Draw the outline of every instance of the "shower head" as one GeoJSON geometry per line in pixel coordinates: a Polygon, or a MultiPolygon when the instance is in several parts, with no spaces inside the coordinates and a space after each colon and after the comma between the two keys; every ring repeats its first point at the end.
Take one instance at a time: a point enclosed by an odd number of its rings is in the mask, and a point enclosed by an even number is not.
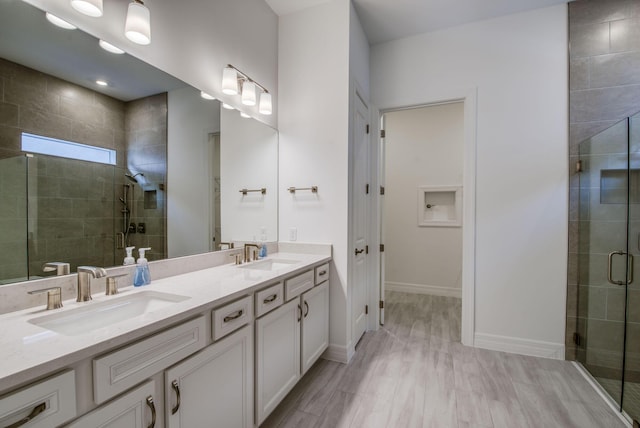
{"type": "Polygon", "coordinates": [[[128,174],[126,172],[125,177],[128,179],[132,182],[134,183],[138,183],[138,181],[135,177],[139,176],[143,177],[145,176],[141,173],[138,173],[134,175],[128,174]]]}

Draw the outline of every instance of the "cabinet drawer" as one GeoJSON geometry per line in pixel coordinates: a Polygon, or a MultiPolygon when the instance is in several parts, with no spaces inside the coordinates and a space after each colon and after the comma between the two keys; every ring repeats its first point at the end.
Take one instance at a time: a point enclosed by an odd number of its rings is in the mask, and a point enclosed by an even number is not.
{"type": "Polygon", "coordinates": [[[257,292],[255,295],[255,301],[256,317],[259,317],[280,306],[284,302],[283,289],[283,283],[277,283],[267,288],[257,292]]]}
{"type": "Polygon", "coordinates": [[[164,369],[203,348],[206,343],[206,321],[204,315],[195,319],[101,357],[93,360],[94,401],[99,404],[137,384],[164,369]]]}
{"type": "Polygon", "coordinates": [[[285,280],[285,298],[287,302],[294,298],[298,296],[309,289],[313,288],[314,284],[314,272],[315,271],[311,270],[296,276],[292,278],[285,280]]]}
{"type": "Polygon", "coordinates": [[[45,428],[57,426],[75,417],[76,413],[75,372],[71,370],[55,376],[0,398],[0,426],[21,426],[20,421],[24,421],[24,425],[33,428],[45,428]]]}
{"type": "Polygon", "coordinates": [[[315,268],[315,284],[317,285],[329,279],[329,263],[327,263],[322,265],[315,268]]]}
{"type": "Polygon", "coordinates": [[[252,301],[251,296],[246,296],[246,297],[213,310],[212,325],[214,341],[219,339],[247,324],[252,321],[252,301]]]}

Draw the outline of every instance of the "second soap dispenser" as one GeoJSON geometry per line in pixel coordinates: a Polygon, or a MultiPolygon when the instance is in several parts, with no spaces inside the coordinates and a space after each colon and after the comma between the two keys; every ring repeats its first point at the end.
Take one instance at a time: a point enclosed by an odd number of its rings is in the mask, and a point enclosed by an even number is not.
{"type": "Polygon", "coordinates": [[[147,258],[145,258],[145,252],[151,250],[151,248],[139,248],[139,257],[137,261],[136,269],[133,282],[135,286],[149,285],[151,281],[147,258]]]}

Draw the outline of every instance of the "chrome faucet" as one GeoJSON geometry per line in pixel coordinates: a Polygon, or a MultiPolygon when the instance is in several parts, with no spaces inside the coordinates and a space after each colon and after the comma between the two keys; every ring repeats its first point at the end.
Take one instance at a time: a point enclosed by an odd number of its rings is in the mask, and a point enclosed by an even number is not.
{"type": "Polygon", "coordinates": [[[70,274],[70,264],[62,262],[49,262],[44,264],[42,268],[43,272],[51,272],[56,271],[56,276],[66,275],[70,274]]]}
{"type": "Polygon", "coordinates": [[[258,259],[257,255],[257,251],[261,248],[260,245],[256,244],[249,243],[245,243],[244,246],[244,256],[245,262],[248,262],[252,261],[251,254],[251,247],[253,247],[257,250],[254,250],[254,255],[253,260],[257,260],[258,259]]]}
{"type": "Polygon", "coordinates": [[[104,268],[89,266],[79,266],[77,269],[78,276],[77,293],[77,302],[83,302],[87,301],[92,300],[91,293],[91,278],[100,278],[105,276],[108,274],[104,268]]]}

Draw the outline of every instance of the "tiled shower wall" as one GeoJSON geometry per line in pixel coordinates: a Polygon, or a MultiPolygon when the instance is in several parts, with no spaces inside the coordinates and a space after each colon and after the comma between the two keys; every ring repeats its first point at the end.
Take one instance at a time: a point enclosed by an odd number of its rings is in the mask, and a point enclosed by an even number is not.
{"type": "MultiPolygon", "coordinates": [[[[587,337],[585,318],[589,315],[587,308],[605,306],[617,297],[615,289],[590,290],[578,285],[579,221],[579,174],[575,172],[575,164],[578,159],[580,143],[619,121],[640,111],[640,15],[640,0],[579,0],[569,3],[569,30],[570,142],[569,165],[570,178],[569,257],[566,338],[566,359],[585,359],[584,348],[578,347],[573,343],[573,333],[578,332],[583,338],[587,337]],[[600,300],[589,306],[589,297],[600,300]]],[[[610,337],[615,337],[613,330],[619,330],[619,324],[607,319],[606,310],[600,322],[602,337],[607,337],[607,329],[612,329],[610,337]]]]}

